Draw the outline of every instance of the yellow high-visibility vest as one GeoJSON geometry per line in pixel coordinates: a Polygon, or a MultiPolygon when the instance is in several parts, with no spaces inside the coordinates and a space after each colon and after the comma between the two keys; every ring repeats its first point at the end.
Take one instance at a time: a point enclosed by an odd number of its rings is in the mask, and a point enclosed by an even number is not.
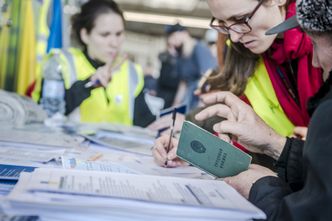
{"type": "Polygon", "coordinates": [[[293,134],[294,125],[288,118],[284,112],[278,100],[273,87],[264,63],[262,59],[260,59],[256,68],[254,75],[249,78],[244,94],[245,94],[254,110],[265,122],[279,134],[285,136],[289,136],[293,134]]]}
{"type": "MultiPolygon", "coordinates": [[[[100,122],[117,123],[127,125],[133,125],[133,119],[135,98],[140,94],[143,89],[144,83],[144,76],[141,67],[127,60],[120,67],[112,73],[112,79],[105,89],[102,87],[91,90],[91,96],[82,102],[78,109],[74,111],[76,116],[82,122],[91,122],[96,123],[100,122]]],[[[89,62],[81,50],[72,48],[67,50],[53,50],[46,60],[50,58],[50,56],[57,56],[60,63],[65,86],[66,90],[70,88],[72,84],[78,80],[85,80],[95,73],[96,69],[89,62]]],[[[32,95],[33,99],[37,101],[39,100],[41,92],[41,78],[38,78],[37,83],[32,95]]]]}

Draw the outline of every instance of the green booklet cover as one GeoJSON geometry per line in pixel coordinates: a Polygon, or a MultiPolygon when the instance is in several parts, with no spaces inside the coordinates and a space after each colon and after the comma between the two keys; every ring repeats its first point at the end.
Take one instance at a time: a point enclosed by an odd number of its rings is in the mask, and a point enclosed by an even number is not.
{"type": "Polygon", "coordinates": [[[185,121],[182,128],[179,142],[177,152],[178,157],[216,177],[227,177],[236,175],[243,171],[247,170],[251,161],[251,156],[227,142],[221,139],[207,131],[188,121],[185,121]]]}

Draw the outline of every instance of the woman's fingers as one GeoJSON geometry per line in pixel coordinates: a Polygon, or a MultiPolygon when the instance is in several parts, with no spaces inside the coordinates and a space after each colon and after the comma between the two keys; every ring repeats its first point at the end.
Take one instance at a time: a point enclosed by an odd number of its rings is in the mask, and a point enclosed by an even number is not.
{"type": "Polygon", "coordinates": [[[152,155],[153,153],[154,160],[159,166],[163,166],[164,162],[165,162],[166,158],[161,155],[159,151],[155,150],[153,150],[152,155]]]}
{"type": "Polygon", "coordinates": [[[177,158],[176,153],[178,142],[178,140],[174,138],[168,139],[170,138],[168,133],[168,135],[164,135],[158,138],[155,142],[152,152],[154,158],[156,163],[161,166],[173,167],[178,164],[171,163],[170,166],[169,164],[164,162],[170,162],[178,160],[178,156],[177,158]]]}

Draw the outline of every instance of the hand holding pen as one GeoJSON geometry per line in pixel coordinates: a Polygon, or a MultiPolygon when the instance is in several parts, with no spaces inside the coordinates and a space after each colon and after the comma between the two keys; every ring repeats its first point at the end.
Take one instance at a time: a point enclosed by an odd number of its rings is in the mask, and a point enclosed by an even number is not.
{"type": "Polygon", "coordinates": [[[177,167],[181,166],[188,165],[188,164],[179,158],[177,157],[176,153],[177,149],[178,141],[177,139],[173,137],[175,121],[176,117],[176,111],[173,111],[172,116],[172,120],[171,131],[169,135],[164,135],[158,138],[155,142],[154,147],[152,151],[154,158],[155,162],[159,165],[165,167],[177,167]]]}
{"type": "Polygon", "coordinates": [[[184,166],[189,164],[177,157],[176,153],[178,144],[178,140],[176,138],[172,137],[170,141],[170,135],[162,135],[162,136],[157,139],[156,139],[152,152],[154,159],[154,160],[158,165],[162,167],[166,167],[170,168],[184,166]],[[167,148],[170,143],[169,150],[169,152],[166,151],[167,148]],[[165,165],[166,160],[167,161],[167,165],[165,165]]]}
{"type": "Polygon", "coordinates": [[[90,77],[90,81],[84,85],[86,87],[84,88],[98,87],[102,86],[102,87],[106,88],[110,81],[111,81],[113,72],[114,72],[120,68],[123,63],[127,60],[127,55],[122,55],[124,56],[117,56],[119,57],[111,62],[107,63],[103,66],[98,68],[95,73],[95,74],[90,77]]]}

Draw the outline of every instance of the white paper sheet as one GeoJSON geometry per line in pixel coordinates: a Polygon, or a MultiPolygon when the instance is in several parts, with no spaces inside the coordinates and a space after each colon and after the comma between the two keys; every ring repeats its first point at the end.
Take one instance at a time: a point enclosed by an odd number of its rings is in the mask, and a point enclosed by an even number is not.
{"type": "Polygon", "coordinates": [[[127,152],[131,152],[144,155],[151,156],[151,148],[155,140],[151,139],[141,138],[127,135],[127,134],[118,133],[100,132],[95,133],[97,134],[84,136],[86,138],[98,144],[106,146],[106,147],[127,152]]]}
{"type": "Polygon", "coordinates": [[[190,178],[213,179],[213,177],[198,169],[190,166],[173,168],[167,168],[161,167],[155,163],[153,157],[140,154],[136,154],[131,152],[120,151],[108,148],[104,148],[98,145],[90,145],[90,150],[98,151],[90,154],[76,155],[70,156],[86,161],[86,160],[91,161],[97,157],[99,162],[100,161],[107,164],[109,163],[113,163],[121,165],[139,172],[143,174],[155,175],[170,176],[177,176],[190,178]]]}
{"type": "Polygon", "coordinates": [[[62,164],[64,169],[74,169],[78,170],[97,171],[111,172],[126,173],[137,174],[141,174],[141,172],[129,168],[120,164],[119,164],[108,162],[92,161],[82,160],[70,157],[63,156],[62,159],[62,164]]]}
{"type": "Polygon", "coordinates": [[[61,133],[45,133],[37,131],[30,131],[14,129],[10,130],[4,129],[0,129],[0,140],[3,144],[4,142],[18,144],[16,143],[27,144],[31,144],[35,145],[55,147],[66,148],[73,148],[77,146],[78,146],[81,141],[80,139],[76,139],[75,137],[71,136],[61,133]]]}
{"type": "Polygon", "coordinates": [[[33,162],[46,163],[52,160],[56,160],[60,158],[64,153],[66,149],[52,148],[46,148],[38,146],[31,146],[28,148],[19,147],[15,146],[16,145],[12,143],[10,144],[6,144],[0,143],[0,162],[12,162],[29,161],[33,162]]]}

